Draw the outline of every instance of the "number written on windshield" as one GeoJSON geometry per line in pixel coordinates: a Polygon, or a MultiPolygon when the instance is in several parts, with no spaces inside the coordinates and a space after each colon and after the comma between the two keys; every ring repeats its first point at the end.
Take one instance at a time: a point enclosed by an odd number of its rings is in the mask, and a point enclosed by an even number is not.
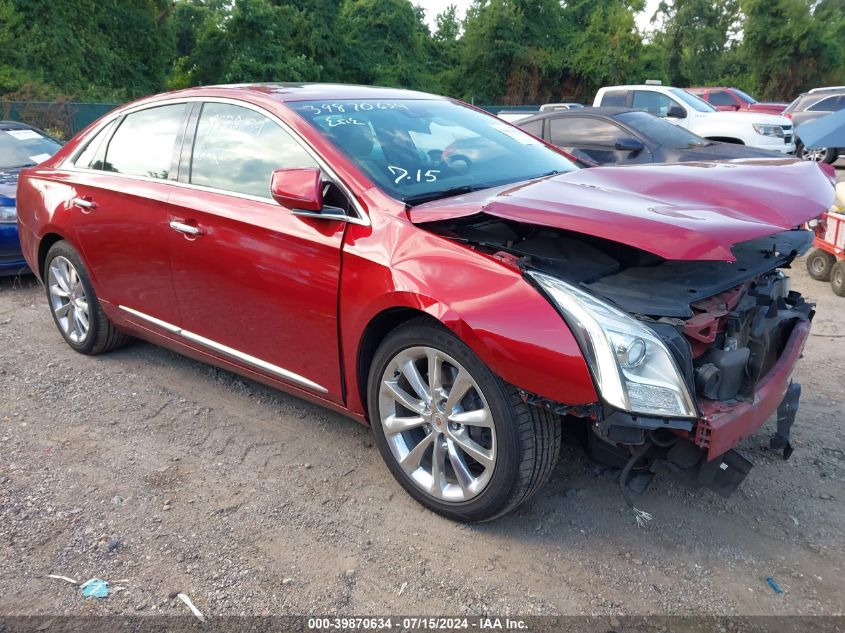
{"type": "Polygon", "coordinates": [[[398,166],[389,165],[388,169],[394,177],[394,184],[400,184],[410,182],[435,182],[440,171],[432,169],[426,170],[419,169],[410,171],[398,166]]]}

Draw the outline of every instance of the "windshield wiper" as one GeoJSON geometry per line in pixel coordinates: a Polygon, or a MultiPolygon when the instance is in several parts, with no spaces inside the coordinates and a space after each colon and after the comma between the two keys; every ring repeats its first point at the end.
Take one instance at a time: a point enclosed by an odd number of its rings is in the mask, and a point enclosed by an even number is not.
{"type": "Polygon", "coordinates": [[[491,188],[493,185],[485,184],[477,184],[475,185],[465,185],[441,191],[423,193],[412,196],[408,196],[404,200],[408,206],[413,206],[434,200],[456,196],[481,190],[491,188]]]}
{"type": "Polygon", "coordinates": [[[20,165],[19,165],[0,167],[0,169],[20,169],[28,167],[34,166],[37,164],[33,162],[31,162],[20,165]]]}

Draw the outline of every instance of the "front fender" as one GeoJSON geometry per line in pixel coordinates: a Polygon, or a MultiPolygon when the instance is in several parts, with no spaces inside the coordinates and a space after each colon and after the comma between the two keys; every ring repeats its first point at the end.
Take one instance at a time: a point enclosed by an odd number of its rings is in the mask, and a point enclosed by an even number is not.
{"type": "MultiPolygon", "coordinates": [[[[598,399],[589,371],[576,340],[559,314],[539,292],[525,280],[519,270],[484,254],[419,228],[400,218],[388,218],[386,222],[398,222],[403,226],[384,232],[375,230],[370,237],[382,232],[396,238],[395,244],[379,250],[384,257],[378,257],[365,241],[352,235],[345,248],[341,290],[340,321],[344,371],[347,382],[348,405],[354,412],[365,413],[367,404],[360,401],[357,367],[357,357],[362,337],[369,324],[384,311],[397,308],[410,308],[430,315],[446,326],[468,345],[491,370],[509,383],[532,393],[564,404],[577,405],[595,403],[598,399]]],[[[350,227],[350,234],[370,230],[364,227],[350,227]]]]}

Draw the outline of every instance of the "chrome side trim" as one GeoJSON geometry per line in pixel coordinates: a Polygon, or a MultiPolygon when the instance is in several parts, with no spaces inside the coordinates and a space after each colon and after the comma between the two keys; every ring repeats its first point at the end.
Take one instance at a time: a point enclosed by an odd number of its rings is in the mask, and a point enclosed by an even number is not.
{"type": "Polygon", "coordinates": [[[172,333],[180,334],[181,329],[176,326],[128,307],[121,305],[117,307],[137,317],[152,323],[172,333]]]}
{"type": "Polygon", "coordinates": [[[283,368],[214,341],[128,307],[119,304],[119,308],[139,318],[154,324],[172,333],[176,334],[201,345],[219,352],[242,362],[276,375],[288,381],[293,382],[312,390],[322,393],[329,393],[326,388],[304,377],[283,368]]]}

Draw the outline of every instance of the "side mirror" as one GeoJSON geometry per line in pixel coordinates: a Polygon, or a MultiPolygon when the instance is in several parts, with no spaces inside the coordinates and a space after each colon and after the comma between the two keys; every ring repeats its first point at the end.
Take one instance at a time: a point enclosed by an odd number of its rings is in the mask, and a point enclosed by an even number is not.
{"type": "Polygon", "coordinates": [[[279,204],[294,211],[302,211],[318,213],[324,208],[322,175],[319,168],[292,168],[290,169],[278,169],[273,171],[270,184],[271,196],[279,204]]]}
{"type": "Polygon", "coordinates": [[[687,115],[685,110],[681,106],[673,105],[668,108],[666,116],[669,118],[676,118],[681,119],[686,118],[687,115]]]}
{"type": "Polygon", "coordinates": [[[614,145],[615,149],[621,151],[630,152],[634,154],[641,152],[645,147],[643,143],[637,139],[630,137],[625,137],[617,140],[614,145]]]}
{"type": "Polygon", "coordinates": [[[738,104],[734,104],[730,107],[735,111],[739,111],[740,109],[740,105],[738,104]]]}

